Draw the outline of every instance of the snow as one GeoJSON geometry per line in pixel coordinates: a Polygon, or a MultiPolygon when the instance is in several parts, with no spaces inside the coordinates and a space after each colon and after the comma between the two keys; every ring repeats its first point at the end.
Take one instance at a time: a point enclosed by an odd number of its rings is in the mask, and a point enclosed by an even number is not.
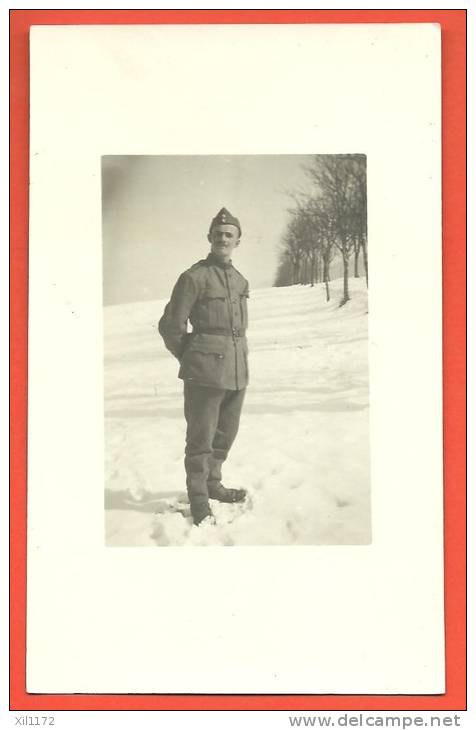
{"type": "Polygon", "coordinates": [[[341,308],[342,279],[331,282],[331,302],[326,302],[323,284],[254,290],[249,300],[250,385],[246,394],[239,433],[223,469],[225,486],[246,488],[250,496],[242,506],[211,502],[217,525],[193,527],[187,504],[183,458],[185,430],[182,383],[177,377],[178,363],[165,349],[156,327],[166,302],[158,301],[109,306],[104,309],[105,347],[105,492],[106,542],[108,546],[351,544],[367,544],[371,541],[368,412],[368,376],[367,293],[363,279],[350,279],[351,300],[341,308]]]}

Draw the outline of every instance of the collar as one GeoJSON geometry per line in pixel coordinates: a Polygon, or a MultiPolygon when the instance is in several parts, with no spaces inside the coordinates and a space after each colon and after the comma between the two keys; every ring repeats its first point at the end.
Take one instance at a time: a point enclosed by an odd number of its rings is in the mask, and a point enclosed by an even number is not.
{"type": "Polygon", "coordinates": [[[223,269],[228,269],[232,267],[232,260],[228,261],[230,262],[224,263],[216,257],[213,253],[214,252],[210,252],[208,255],[206,260],[209,265],[213,265],[223,269]]]}

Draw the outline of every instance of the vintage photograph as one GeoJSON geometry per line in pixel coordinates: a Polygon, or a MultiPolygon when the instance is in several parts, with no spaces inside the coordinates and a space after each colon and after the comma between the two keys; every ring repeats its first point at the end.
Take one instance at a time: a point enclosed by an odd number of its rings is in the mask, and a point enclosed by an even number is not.
{"type": "Polygon", "coordinates": [[[105,480],[105,541],[107,546],[254,545],[363,545],[371,543],[368,345],[368,301],[367,186],[365,153],[348,154],[192,156],[102,156],[105,480]]]}

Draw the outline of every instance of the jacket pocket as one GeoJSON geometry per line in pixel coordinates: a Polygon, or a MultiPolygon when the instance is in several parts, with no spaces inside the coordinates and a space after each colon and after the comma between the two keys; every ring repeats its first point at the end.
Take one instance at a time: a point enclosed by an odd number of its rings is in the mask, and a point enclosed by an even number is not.
{"type": "Polygon", "coordinates": [[[221,338],[211,335],[199,334],[191,338],[191,339],[182,357],[179,377],[189,382],[220,388],[222,384],[224,372],[226,349],[226,342],[221,338]]]}
{"type": "Polygon", "coordinates": [[[200,320],[205,326],[222,328],[227,326],[228,318],[228,313],[226,295],[222,288],[209,286],[204,289],[200,297],[200,320]]]}

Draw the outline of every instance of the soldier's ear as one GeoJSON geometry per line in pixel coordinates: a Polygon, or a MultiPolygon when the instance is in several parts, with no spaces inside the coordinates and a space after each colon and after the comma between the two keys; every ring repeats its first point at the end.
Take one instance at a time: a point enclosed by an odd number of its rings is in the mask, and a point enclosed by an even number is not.
{"type": "Polygon", "coordinates": [[[211,243],[212,243],[212,239],[210,233],[208,233],[207,238],[207,240],[211,243]]]}

